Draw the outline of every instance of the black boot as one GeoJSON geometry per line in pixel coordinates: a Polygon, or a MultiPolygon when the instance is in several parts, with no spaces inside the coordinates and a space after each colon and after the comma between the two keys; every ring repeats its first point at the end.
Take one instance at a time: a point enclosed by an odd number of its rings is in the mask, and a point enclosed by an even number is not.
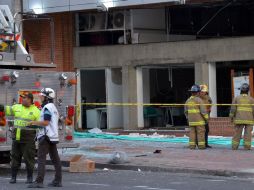
{"type": "Polygon", "coordinates": [[[48,187],[62,187],[62,183],[54,180],[52,182],[48,184],[48,187]]]}
{"type": "Polygon", "coordinates": [[[43,186],[44,188],[43,183],[39,183],[35,181],[35,182],[32,183],[27,186],[27,188],[43,188],[43,186]]]}
{"type": "Polygon", "coordinates": [[[19,170],[15,169],[11,169],[11,179],[9,183],[13,184],[16,183],[17,171],[19,170]]]}
{"type": "Polygon", "coordinates": [[[27,170],[27,179],[26,184],[31,184],[33,181],[33,170],[27,170]]]}

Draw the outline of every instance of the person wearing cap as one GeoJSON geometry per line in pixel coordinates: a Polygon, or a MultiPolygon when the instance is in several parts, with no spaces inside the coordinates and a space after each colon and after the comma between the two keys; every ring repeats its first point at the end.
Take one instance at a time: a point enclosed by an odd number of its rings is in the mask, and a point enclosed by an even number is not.
{"type": "Polygon", "coordinates": [[[195,149],[196,147],[196,142],[197,144],[199,149],[205,149],[205,124],[208,120],[208,115],[202,101],[199,96],[200,91],[200,87],[197,85],[193,85],[191,88],[190,93],[191,91],[191,97],[186,101],[184,110],[186,118],[187,118],[190,129],[189,140],[189,148],[191,149],[195,149]]]}
{"type": "Polygon", "coordinates": [[[21,165],[22,157],[23,157],[26,165],[27,175],[27,179],[26,183],[32,183],[33,179],[33,173],[35,162],[35,156],[36,150],[35,143],[36,131],[33,129],[28,129],[27,127],[29,122],[34,121],[38,121],[40,118],[40,111],[33,103],[33,93],[25,93],[21,95],[22,100],[22,104],[17,104],[9,106],[0,105],[1,108],[4,108],[5,116],[14,116],[14,124],[12,132],[12,138],[11,161],[11,178],[10,183],[16,183],[16,179],[18,171],[21,165]]]}
{"type": "Polygon", "coordinates": [[[48,153],[55,168],[55,176],[51,183],[48,184],[49,187],[62,187],[62,173],[61,162],[58,153],[57,148],[57,144],[59,141],[58,127],[59,115],[58,111],[56,107],[53,102],[55,98],[55,93],[53,89],[49,88],[45,88],[41,90],[40,96],[42,103],[42,108],[41,112],[40,121],[34,121],[30,122],[30,125],[42,126],[37,135],[37,138],[39,143],[38,154],[38,174],[36,179],[33,183],[28,186],[28,188],[43,188],[43,184],[45,173],[46,157],[48,153]]]}
{"type": "MultiPolygon", "coordinates": [[[[200,85],[200,97],[203,101],[204,105],[205,103],[206,110],[209,116],[210,116],[211,110],[212,99],[211,98],[208,93],[208,86],[204,84],[202,85],[200,85]]],[[[209,130],[209,126],[208,121],[205,125],[205,142],[206,148],[212,148],[212,147],[208,145],[208,140],[209,130]]]]}
{"type": "Polygon", "coordinates": [[[239,146],[242,134],[243,129],[244,131],[244,148],[245,150],[249,150],[251,149],[252,137],[252,133],[254,122],[254,99],[248,95],[249,91],[249,86],[247,83],[243,83],[240,88],[240,95],[234,98],[231,108],[229,118],[230,116],[231,120],[234,124],[235,131],[232,140],[232,148],[233,150],[237,150],[239,146]]]}

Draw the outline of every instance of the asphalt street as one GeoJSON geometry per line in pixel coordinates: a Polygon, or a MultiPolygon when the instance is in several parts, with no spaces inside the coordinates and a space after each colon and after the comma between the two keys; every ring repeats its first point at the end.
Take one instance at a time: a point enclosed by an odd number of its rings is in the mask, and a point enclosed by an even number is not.
{"type": "MultiPolygon", "coordinates": [[[[254,179],[245,179],[233,177],[229,178],[225,177],[220,177],[199,175],[191,174],[178,174],[168,173],[133,171],[108,171],[98,170],[95,172],[90,174],[86,173],[82,173],[80,174],[64,172],[63,187],[61,188],[48,188],[46,185],[49,181],[53,179],[53,173],[48,171],[45,181],[45,188],[50,189],[68,189],[83,190],[87,189],[92,190],[161,190],[231,190],[253,190],[254,184],[254,179]]],[[[25,178],[25,173],[18,174],[18,184],[9,184],[9,175],[7,172],[3,172],[0,175],[0,190],[9,190],[26,189],[25,178]]]]}

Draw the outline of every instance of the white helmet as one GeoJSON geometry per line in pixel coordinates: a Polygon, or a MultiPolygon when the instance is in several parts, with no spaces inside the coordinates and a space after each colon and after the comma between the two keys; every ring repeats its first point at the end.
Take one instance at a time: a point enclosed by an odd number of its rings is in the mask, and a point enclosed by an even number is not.
{"type": "Polygon", "coordinates": [[[56,95],[55,96],[55,91],[53,89],[49,88],[43,88],[41,91],[41,95],[47,97],[49,99],[54,99],[56,95]]]}

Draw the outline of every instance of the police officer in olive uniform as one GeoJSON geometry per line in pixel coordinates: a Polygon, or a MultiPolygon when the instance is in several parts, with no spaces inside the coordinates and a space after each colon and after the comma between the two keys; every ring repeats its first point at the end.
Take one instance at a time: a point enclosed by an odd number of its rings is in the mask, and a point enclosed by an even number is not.
{"type": "MultiPolygon", "coordinates": [[[[38,121],[40,118],[40,111],[33,103],[33,93],[25,93],[21,95],[22,99],[22,104],[16,104],[12,106],[5,106],[5,112],[6,116],[14,116],[14,128],[12,132],[12,138],[11,163],[11,178],[10,183],[16,183],[16,178],[18,170],[21,164],[22,158],[23,157],[26,165],[27,173],[27,179],[26,183],[32,183],[33,179],[33,171],[35,163],[35,156],[36,150],[35,143],[36,131],[33,129],[28,129],[27,126],[29,122],[34,121],[38,121]]],[[[0,106],[3,107],[3,105],[0,106]]]]}
{"type": "Polygon", "coordinates": [[[190,91],[192,95],[191,96],[186,102],[185,105],[185,114],[189,124],[190,129],[189,142],[189,148],[191,149],[195,149],[196,147],[196,141],[198,145],[199,150],[200,149],[204,149],[206,148],[205,143],[205,124],[207,123],[208,119],[208,114],[207,114],[205,106],[203,105],[203,101],[199,98],[200,88],[198,85],[193,85],[190,91]]]}
{"type": "MultiPolygon", "coordinates": [[[[200,91],[201,89],[200,95],[200,97],[203,101],[205,105],[206,109],[206,110],[210,118],[211,108],[212,100],[208,93],[208,86],[204,84],[202,85],[200,85],[200,91]]],[[[205,140],[206,148],[213,148],[209,145],[208,144],[208,140],[209,130],[209,126],[208,121],[205,126],[205,140]]]]}
{"type": "Polygon", "coordinates": [[[234,98],[231,108],[229,117],[230,117],[235,126],[235,133],[232,140],[232,148],[233,150],[237,150],[239,146],[242,134],[243,128],[244,130],[244,146],[245,150],[250,150],[251,148],[252,137],[252,133],[254,122],[254,108],[253,103],[254,105],[254,99],[248,95],[249,89],[249,84],[245,83],[241,85],[240,90],[240,95],[234,98]]]}

